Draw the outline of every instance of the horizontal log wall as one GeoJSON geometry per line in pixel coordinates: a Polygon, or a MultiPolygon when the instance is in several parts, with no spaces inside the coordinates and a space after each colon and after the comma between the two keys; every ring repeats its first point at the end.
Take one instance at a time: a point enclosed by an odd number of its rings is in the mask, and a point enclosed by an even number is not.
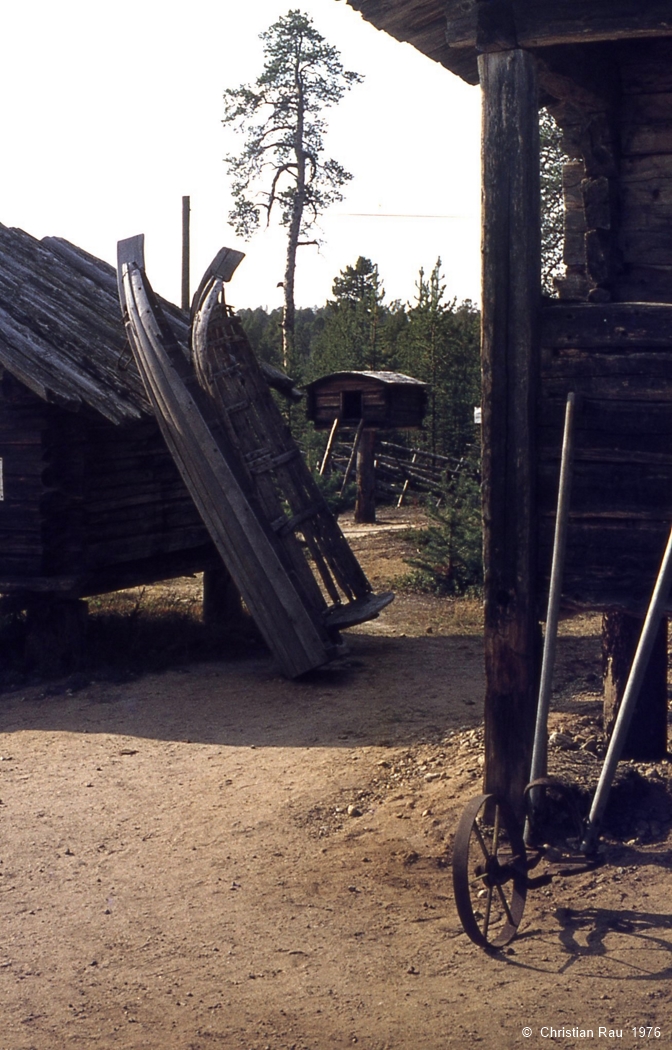
{"type": "Polygon", "coordinates": [[[85,566],[87,572],[97,572],[109,567],[143,559],[160,559],[164,554],[202,547],[209,543],[209,538],[194,504],[168,452],[155,422],[151,420],[121,428],[113,428],[98,420],[88,424],[88,445],[83,494],[85,509],[85,566]]]}
{"type": "Polygon", "coordinates": [[[600,305],[549,306],[542,314],[542,374],[538,421],[539,573],[545,590],[550,566],[565,396],[570,389],[579,395],[568,545],[563,592],[568,603],[600,609],[621,608],[639,613],[647,606],[672,519],[672,306],[616,303],[600,305]]]}
{"type": "Polygon", "coordinates": [[[312,391],[307,409],[308,415],[318,427],[330,427],[341,411],[341,393],[362,393],[362,410],[365,421],[379,427],[388,429],[420,426],[422,420],[426,398],[424,387],[407,383],[386,383],[349,377],[339,377],[312,391]]]}
{"type": "Polygon", "coordinates": [[[672,302],[672,38],[658,40],[634,42],[623,48],[621,67],[622,98],[621,113],[620,227],[618,241],[624,264],[614,280],[614,298],[621,300],[672,302]]]}
{"type": "Polygon", "coordinates": [[[43,492],[42,473],[44,465],[42,459],[41,435],[45,425],[46,406],[5,373],[2,377],[0,392],[2,407],[0,414],[0,455],[3,467],[3,498],[0,502],[0,575],[19,575],[29,579],[40,575],[42,568],[42,540],[39,505],[43,492]]]}
{"type": "Polygon", "coordinates": [[[213,548],[205,527],[152,419],[117,427],[97,416],[69,412],[45,403],[5,372],[0,391],[0,455],[3,471],[3,498],[0,502],[0,592],[30,591],[91,594],[196,571],[213,563],[213,548]]]}
{"type": "MultiPolygon", "coordinates": [[[[371,421],[383,426],[387,418],[388,410],[386,392],[384,388],[363,389],[355,386],[351,386],[345,390],[355,393],[362,392],[362,412],[366,421],[371,421]]],[[[318,427],[332,426],[334,420],[341,412],[341,389],[330,389],[322,391],[316,399],[314,421],[318,427]]]]}

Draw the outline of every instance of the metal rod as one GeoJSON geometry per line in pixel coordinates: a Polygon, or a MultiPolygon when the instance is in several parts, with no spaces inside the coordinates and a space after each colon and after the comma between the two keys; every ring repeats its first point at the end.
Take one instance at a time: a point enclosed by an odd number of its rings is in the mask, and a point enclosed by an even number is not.
{"type": "MultiPolygon", "coordinates": [[[[547,764],[547,726],[554,666],[562,586],[562,579],[571,488],[571,474],[574,440],[575,393],[571,392],[567,396],[561,457],[554,540],[542,662],[530,780],[531,782],[545,775],[547,764]]],[[[541,789],[535,788],[530,791],[530,802],[532,813],[538,808],[541,789]]],[[[526,826],[525,838],[528,838],[530,828],[526,826]]]]}
{"type": "Polygon", "coordinates": [[[182,255],[181,278],[181,306],[183,310],[189,310],[190,306],[190,196],[182,196],[182,255]]]}
{"type": "Polygon", "coordinates": [[[672,528],[666,548],[623,696],[591,808],[581,849],[585,853],[593,853],[615,772],[632,720],[637,700],[655,641],[661,618],[665,611],[672,580],[672,528]]]}

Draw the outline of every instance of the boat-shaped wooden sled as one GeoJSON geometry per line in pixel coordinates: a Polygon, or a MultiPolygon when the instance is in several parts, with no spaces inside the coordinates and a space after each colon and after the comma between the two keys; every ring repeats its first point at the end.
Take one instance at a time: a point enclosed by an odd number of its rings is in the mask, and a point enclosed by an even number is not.
{"type": "Polygon", "coordinates": [[[329,661],[341,651],[339,630],[374,617],[394,598],[391,593],[376,596],[324,500],[269,391],[267,383],[239,322],[224,302],[222,289],[243,255],[223,248],[209,268],[193,301],[192,356],[179,343],[162,312],[145,275],[142,236],[118,243],[118,274],[121,305],[133,353],[163,435],[213,541],[264,638],[287,676],[296,677],[329,661]],[[318,575],[309,566],[306,551],[318,575]]]}

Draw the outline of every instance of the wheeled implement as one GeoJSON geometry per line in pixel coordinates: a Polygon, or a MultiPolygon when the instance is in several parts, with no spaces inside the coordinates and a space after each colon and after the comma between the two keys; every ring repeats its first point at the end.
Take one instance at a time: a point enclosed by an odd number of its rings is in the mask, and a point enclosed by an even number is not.
{"type": "Polygon", "coordinates": [[[568,509],[574,399],[571,393],[567,401],[551,581],[530,782],[525,790],[525,824],[520,823],[508,802],[494,793],[477,796],[466,805],[459,823],[453,846],[453,883],[457,910],[465,932],[475,944],[488,950],[498,950],[514,939],[523,914],[527,892],[530,887],[548,884],[555,873],[551,871],[531,879],[529,873],[543,858],[561,867],[554,872],[565,876],[587,870],[602,862],[596,848],[612,782],[633,716],[634,710],[672,582],[672,529],[670,533],[589,815],[584,824],[574,812],[575,833],[562,849],[544,844],[542,813],[546,794],[556,792],[571,804],[572,796],[566,785],[545,776],[548,711],[560,598],[560,585],[568,509]]]}

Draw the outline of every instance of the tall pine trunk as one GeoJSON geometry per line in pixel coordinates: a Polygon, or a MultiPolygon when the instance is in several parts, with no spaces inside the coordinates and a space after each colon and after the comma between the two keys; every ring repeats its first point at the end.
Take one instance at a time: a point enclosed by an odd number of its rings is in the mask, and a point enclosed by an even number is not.
{"type": "Polygon", "coordinates": [[[288,239],[284,283],[284,306],[282,332],[282,345],[283,367],[288,374],[294,367],[295,335],[295,283],[296,257],[300,236],[306,190],[306,159],[304,145],[304,102],[301,80],[297,66],[295,83],[298,102],[297,107],[297,120],[293,145],[296,167],[296,186],[288,232],[288,239]]]}
{"type": "Polygon", "coordinates": [[[295,202],[288,234],[287,252],[284,279],[284,304],[282,328],[282,349],[283,367],[289,375],[293,367],[295,343],[295,283],[296,255],[298,246],[302,207],[297,195],[295,202]]]}

